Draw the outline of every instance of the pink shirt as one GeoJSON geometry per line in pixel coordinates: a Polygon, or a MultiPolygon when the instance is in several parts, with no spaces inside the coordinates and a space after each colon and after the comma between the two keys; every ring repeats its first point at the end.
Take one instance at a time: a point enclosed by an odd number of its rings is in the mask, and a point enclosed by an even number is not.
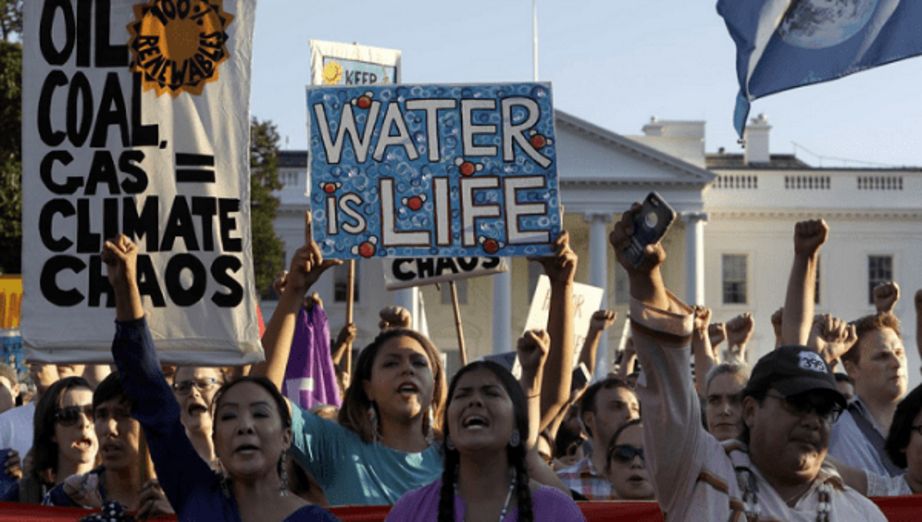
{"type": "MultiPolygon", "coordinates": [[[[439,495],[441,487],[441,478],[424,487],[407,492],[401,497],[387,516],[386,521],[436,521],[438,514],[439,495]]],[[[585,518],[576,504],[569,496],[554,488],[547,486],[543,486],[532,492],[533,508],[536,522],[585,522],[585,518]]],[[[460,496],[455,495],[454,504],[454,521],[463,521],[465,516],[465,505],[460,496]]],[[[515,522],[518,518],[518,508],[513,508],[508,513],[502,522],[515,522]]]]}

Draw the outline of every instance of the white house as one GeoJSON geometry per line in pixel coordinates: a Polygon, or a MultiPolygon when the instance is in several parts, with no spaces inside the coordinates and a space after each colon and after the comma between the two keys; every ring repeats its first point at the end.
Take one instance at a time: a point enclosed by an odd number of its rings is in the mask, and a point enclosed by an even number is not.
{"type": "MultiPolygon", "coordinates": [[[[821,254],[817,310],[850,319],[873,312],[868,289],[878,281],[895,279],[903,288],[903,299],[895,309],[901,319],[912,368],[919,368],[912,294],[922,286],[922,272],[918,268],[922,253],[922,169],[837,169],[811,167],[791,155],[769,154],[769,126],[764,116],[748,126],[746,154],[705,153],[704,121],[651,121],[640,136],[623,136],[557,110],[556,127],[562,202],[565,207],[564,227],[570,231],[571,242],[580,259],[577,281],[607,288],[606,305],[620,313],[616,325],[608,331],[606,345],[616,348],[628,306],[627,285],[608,244],[608,234],[618,213],[656,189],[681,215],[664,241],[669,257],[663,271],[667,286],[689,303],[704,303],[714,310],[716,320],[725,321],[740,313],[751,311],[757,320],[750,361],[774,346],[769,316],[782,305],[793,253],[792,240],[794,222],[821,216],[832,225],[831,237],[821,254]]],[[[458,286],[466,345],[471,359],[490,353],[511,350],[524,325],[540,266],[516,257],[507,276],[472,279],[458,286]]],[[[303,239],[307,152],[283,151],[279,162],[283,187],[275,231],[285,243],[286,263],[303,239]]],[[[395,296],[384,289],[381,261],[371,260],[358,262],[355,319],[359,330],[358,349],[368,343],[377,330],[377,311],[395,302],[395,296]]],[[[448,288],[424,287],[420,292],[431,338],[448,355],[449,371],[458,366],[456,329],[448,288]]],[[[335,334],[344,322],[344,269],[317,283],[335,334]]],[[[261,307],[268,318],[275,302],[264,300],[261,307]]],[[[918,383],[920,374],[912,370],[910,384],[918,383]]]]}

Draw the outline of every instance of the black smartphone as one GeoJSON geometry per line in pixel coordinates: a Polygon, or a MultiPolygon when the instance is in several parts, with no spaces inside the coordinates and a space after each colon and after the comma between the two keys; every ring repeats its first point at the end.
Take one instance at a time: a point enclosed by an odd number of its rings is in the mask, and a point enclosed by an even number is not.
{"type": "Polygon", "coordinates": [[[572,371],[571,392],[580,389],[588,383],[591,376],[590,375],[585,363],[581,363],[572,371]]]}
{"type": "Polygon", "coordinates": [[[670,227],[677,215],[675,211],[657,192],[653,191],[648,194],[644,201],[640,212],[636,215],[634,223],[634,232],[629,245],[624,251],[635,267],[640,267],[644,260],[644,250],[647,245],[654,244],[662,239],[670,227]]]}

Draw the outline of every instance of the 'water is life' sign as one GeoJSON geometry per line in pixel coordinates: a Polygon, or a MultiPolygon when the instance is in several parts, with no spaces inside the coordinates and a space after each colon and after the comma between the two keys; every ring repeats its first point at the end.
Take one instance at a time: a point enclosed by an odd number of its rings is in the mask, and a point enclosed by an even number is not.
{"type": "Polygon", "coordinates": [[[325,256],[335,258],[411,257],[538,256],[551,254],[561,221],[551,87],[546,83],[515,84],[403,85],[307,88],[310,135],[310,192],[315,237],[325,256]]]}

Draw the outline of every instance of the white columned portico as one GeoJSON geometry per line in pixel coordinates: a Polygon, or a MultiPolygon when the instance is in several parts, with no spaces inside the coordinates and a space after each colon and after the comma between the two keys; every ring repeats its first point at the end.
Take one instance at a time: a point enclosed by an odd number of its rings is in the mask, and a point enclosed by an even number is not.
{"type": "Polygon", "coordinates": [[[492,353],[496,354],[515,350],[512,340],[511,326],[512,320],[512,297],[511,258],[506,258],[506,264],[510,267],[508,271],[492,275],[493,291],[492,353]]]}
{"type": "Polygon", "coordinates": [[[682,219],[686,224],[685,250],[686,280],[687,284],[686,293],[686,303],[691,306],[705,304],[704,285],[704,226],[709,218],[705,212],[686,212],[682,214],[682,219]]]}
{"type": "MultiPolygon", "coordinates": [[[[609,224],[612,220],[612,214],[601,212],[590,213],[586,212],[583,219],[589,224],[589,252],[590,284],[604,289],[602,304],[602,309],[607,308],[608,298],[608,253],[609,249],[608,234],[609,224]]],[[[611,360],[608,353],[608,334],[603,331],[597,350],[593,380],[604,379],[608,373],[611,360]]],[[[577,351],[583,347],[575,347],[577,351]]]]}

